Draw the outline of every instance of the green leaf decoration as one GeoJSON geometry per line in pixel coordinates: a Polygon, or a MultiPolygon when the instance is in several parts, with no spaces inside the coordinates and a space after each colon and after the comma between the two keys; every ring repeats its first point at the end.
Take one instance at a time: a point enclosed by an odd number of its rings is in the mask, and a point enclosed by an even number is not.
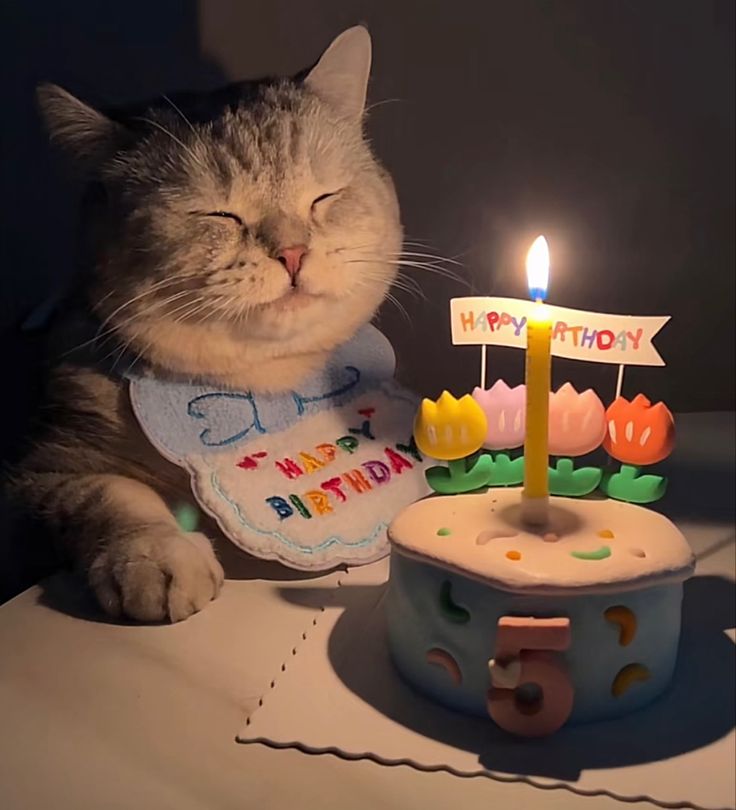
{"type": "Polygon", "coordinates": [[[524,459],[522,455],[512,460],[509,455],[503,453],[498,453],[493,457],[489,455],[481,456],[481,458],[492,459],[492,469],[486,483],[490,487],[513,486],[523,483],[524,475],[524,459]]]}
{"type": "Polygon", "coordinates": [[[493,462],[490,457],[481,455],[468,470],[465,458],[448,461],[448,467],[436,466],[427,470],[425,474],[428,485],[436,492],[442,494],[459,494],[473,491],[486,486],[493,467],[493,462]]]}
{"type": "Polygon", "coordinates": [[[649,474],[640,476],[640,467],[622,464],[619,473],[606,472],[603,476],[601,483],[601,490],[610,498],[637,504],[647,504],[658,500],[665,494],[667,486],[667,479],[661,476],[649,474]]]}
{"type": "Polygon", "coordinates": [[[549,494],[572,497],[581,497],[594,491],[600,484],[602,477],[602,469],[594,467],[585,467],[575,470],[573,459],[561,458],[557,462],[554,468],[549,468],[549,494]]]}

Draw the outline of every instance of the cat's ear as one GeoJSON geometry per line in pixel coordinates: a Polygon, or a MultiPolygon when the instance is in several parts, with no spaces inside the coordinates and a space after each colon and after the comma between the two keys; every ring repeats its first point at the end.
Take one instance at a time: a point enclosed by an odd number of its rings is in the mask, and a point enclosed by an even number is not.
{"type": "Polygon", "coordinates": [[[36,96],[41,114],[52,141],[57,142],[79,162],[84,166],[91,167],[113,154],[119,147],[124,139],[125,131],[121,125],[96,110],[57,85],[45,83],[37,87],[36,96]]]}
{"type": "Polygon", "coordinates": [[[371,63],[371,38],[366,28],[359,25],[346,30],[335,39],[323,54],[316,65],[306,76],[305,83],[313,92],[335,107],[345,116],[355,118],[361,117],[365,106],[366,93],[371,63]]]}

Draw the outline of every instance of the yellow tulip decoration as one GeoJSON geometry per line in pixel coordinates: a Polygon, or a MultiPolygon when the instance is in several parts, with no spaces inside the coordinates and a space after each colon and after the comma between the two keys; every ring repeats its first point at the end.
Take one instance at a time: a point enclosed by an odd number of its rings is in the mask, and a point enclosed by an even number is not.
{"type": "Polygon", "coordinates": [[[423,399],[414,424],[414,436],[417,447],[426,456],[448,462],[448,467],[436,466],[426,471],[427,482],[434,491],[443,494],[457,494],[474,490],[487,485],[492,473],[493,463],[491,456],[481,455],[469,470],[466,459],[482,447],[487,431],[487,421],[484,411],[469,394],[458,399],[444,390],[437,402],[427,399],[423,399]]]}

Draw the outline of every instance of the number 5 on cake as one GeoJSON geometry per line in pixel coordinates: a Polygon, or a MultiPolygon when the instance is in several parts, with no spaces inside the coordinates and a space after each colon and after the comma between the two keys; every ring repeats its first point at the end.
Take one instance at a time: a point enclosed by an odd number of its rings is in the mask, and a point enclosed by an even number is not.
{"type": "Polygon", "coordinates": [[[572,710],[574,695],[574,688],[564,665],[554,653],[568,649],[571,642],[570,623],[568,618],[544,618],[503,616],[498,621],[494,657],[488,662],[492,685],[487,694],[487,708],[492,719],[507,732],[523,737],[544,736],[554,733],[566,722],[572,710]]]}

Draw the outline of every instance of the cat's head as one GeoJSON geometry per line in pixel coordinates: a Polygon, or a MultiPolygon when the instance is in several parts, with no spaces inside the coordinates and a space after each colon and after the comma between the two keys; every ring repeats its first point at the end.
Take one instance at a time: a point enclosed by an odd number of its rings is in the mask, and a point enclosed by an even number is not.
{"type": "Polygon", "coordinates": [[[393,280],[401,238],[398,208],[392,182],[371,153],[362,126],[371,50],[367,30],[358,26],[339,35],[313,69],[295,78],[240,83],[210,94],[165,97],[139,108],[101,113],[54,85],[39,88],[40,104],[52,137],[66,147],[88,171],[94,203],[89,216],[93,260],[88,289],[90,303],[107,330],[162,365],[187,373],[201,373],[193,346],[190,364],[177,346],[205,340],[210,354],[217,349],[208,341],[221,339],[257,349],[264,357],[324,351],[345,340],[371,318],[393,280]]]}

